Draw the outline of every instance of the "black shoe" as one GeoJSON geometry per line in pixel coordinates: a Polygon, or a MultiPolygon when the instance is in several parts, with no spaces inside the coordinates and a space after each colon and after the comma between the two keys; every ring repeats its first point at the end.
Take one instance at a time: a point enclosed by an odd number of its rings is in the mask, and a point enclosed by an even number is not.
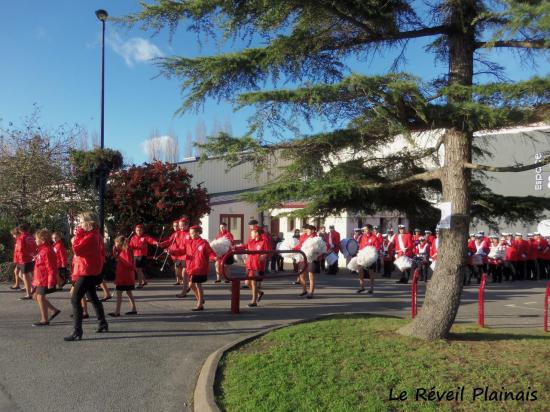
{"type": "Polygon", "coordinates": [[[201,306],[191,309],[191,311],[202,311],[204,310],[203,306],[201,306]]]}
{"type": "Polygon", "coordinates": [[[221,279],[217,279],[213,282],[216,283],[221,283],[221,279]]]}
{"type": "Polygon", "coordinates": [[[136,311],[128,311],[130,312],[126,312],[125,315],[137,315],[138,312],[136,311]]]}
{"type": "Polygon", "coordinates": [[[258,297],[257,301],[260,302],[260,301],[264,295],[264,292],[262,291],[260,291],[258,295],[258,297]]]}
{"type": "Polygon", "coordinates": [[[228,283],[232,283],[230,282],[232,281],[228,280],[223,281],[227,284],[228,283]]]}
{"type": "Polygon", "coordinates": [[[306,298],[309,299],[313,299],[313,295],[311,294],[307,294],[306,298]]]}
{"type": "Polygon", "coordinates": [[[51,321],[61,313],[61,312],[62,311],[58,310],[52,314],[49,319],[49,321],[51,321]]]}
{"type": "Polygon", "coordinates": [[[70,336],[64,337],[64,341],[70,341],[81,340],[82,338],[83,332],[81,331],[74,331],[70,336]]]}
{"type": "Polygon", "coordinates": [[[19,290],[22,288],[18,286],[10,286],[10,289],[13,290],[19,290]]]}
{"type": "Polygon", "coordinates": [[[365,288],[360,288],[362,289],[359,289],[355,292],[359,294],[365,291],[365,288]]]}
{"type": "Polygon", "coordinates": [[[120,317],[120,314],[114,313],[116,312],[114,312],[108,313],[108,316],[113,317],[120,317]]]}
{"type": "Polygon", "coordinates": [[[300,282],[299,281],[295,281],[291,284],[296,285],[300,285],[300,282]]]}
{"type": "Polygon", "coordinates": [[[27,300],[32,300],[32,296],[27,295],[18,299],[22,301],[27,300]]]}
{"type": "Polygon", "coordinates": [[[108,332],[108,324],[106,323],[102,324],[101,323],[96,331],[96,333],[99,333],[108,332]]]}
{"type": "Polygon", "coordinates": [[[367,292],[367,294],[373,294],[374,293],[373,289],[369,289],[367,292]]]}
{"type": "Polygon", "coordinates": [[[297,296],[302,297],[308,294],[305,290],[304,292],[303,292],[297,296]]]}
{"type": "Polygon", "coordinates": [[[100,300],[102,302],[106,302],[112,299],[112,296],[108,296],[110,297],[106,297],[100,300]]]}
{"type": "Polygon", "coordinates": [[[83,315],[82,319],[89,319],[89,314],[84,314],[86,315],[83,315]]]}
{"type": "Polygon", "coordinates": [[[257,307],[257,303],[250,303],[249,302],[248,307],[257,307]]]}
{"type": "Polygon", "coordinates": [[[36,322],[32,324],[32,325],[36,327],[49,326],[49,321],[45,322],[36,322]]]}

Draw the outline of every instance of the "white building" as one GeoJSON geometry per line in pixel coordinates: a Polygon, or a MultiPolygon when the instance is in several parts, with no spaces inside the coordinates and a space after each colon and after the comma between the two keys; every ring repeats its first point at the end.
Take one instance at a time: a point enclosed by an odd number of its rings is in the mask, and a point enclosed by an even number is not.
{"type": "MultiPolygon", "coordinates": [[[[247,221],[254,218],[267,225],[271,233],[290,232],[303,225],[303,219],[285,217],[280,215],[305,206],[300,203],[288,203],[268,213],[261,213],[255,204],[248,203],[239,199],[240,195],[249,191],[253,191],[269,182],[267,173],[256,175],[251,164],[243,164],[230,169],[222,159],[214,158],[201,162],[196,158],[187,158],[179,165],[186,168],[193,177],[193,184],[202,183],[211,196],[211,213],[201,220],[205,235],[210,239],[214,238],[221,222],[226,222],[237,241],[247,240],[247,221]]],[[[550,126],[537,126],[528,128],[505,130],[476,134],[476,138],[486,150],[494,152],[494,157],[489,159],[476,159],[479,163],[500,166],[535,163],[544,153],[550,152],[550,126]]],[[[487,173],[489,179],[487,183],[495,193],[508,196],[541,196],[550,199],[550,168],[548,165],[540,169],[517,173],[487,173]]],[[[312,218],[308,221],[319,226],[333,225],[343,238],[351,236],[354,228],[361,227],[367,223],[378,225],[383,232],[389,228],[396,228],[398,224],[408,224],[406,217],[394,212],[382,212],[374,216],[367,216],[350,212],[345,212],[338,216],[330,216],[325,219],[312,218]]],[[[415,140],[417,149],[432,147],[443,131],[436,131],[418,136],[415,140]]],[[[387,146],[386,153],[394,153],[407,148],[413,148],[410,140],[398,136],[393,144],[387,146]]],[[[528,224],[518,223],[511,225],[502,222],[501,230],[526,232],[535,230],[536,224],[528,224]]],[[[428,167],[435,167],[443,162],[444,147],[439,153],[427,163],[428,167]]],[[[472,230],[488,229],[484,224],[473,221],[472,230]]],[[[350,154],[342,153],[342,158],[349,158],[350,154]]]]}

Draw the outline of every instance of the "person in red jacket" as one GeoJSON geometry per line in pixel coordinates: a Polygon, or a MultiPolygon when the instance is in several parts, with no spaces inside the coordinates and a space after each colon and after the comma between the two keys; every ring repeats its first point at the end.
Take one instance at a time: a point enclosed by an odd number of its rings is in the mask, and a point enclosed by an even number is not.
{"type": "MultiPolygon", "coordinates": [[[[182,272],[183,268],[178,257],[174,255],[171,251],[176,242],[176,239],[179,235],[179,220],[175,220],[173,223],[173,233],[167,238],[163,240],[158,244],[161,249],[165,249],[164,253],[168,253],[167,254],[166,260],[169,256],[174,264],[175,275],[176,279],[174,285],[175,286],[181,285],[183,283],[183,279],[182,272]]],[[[157,258],[163,255],[161,254],[157,258]]]]}
{"type": "Polygon", "coordinates": [[[538,244],[534,238],[534,233],[528,233],[527,236],[526,251],[527,249],[527,257],[525,265],[526,279],[536,281],[538,277],[537,257],[538,251],[538,244]]]}
{"type": "MultiPolygon", "coordinates": [[[[361,250],[368,246],[373,247],[379,252],[381,245],[378,237],[373,231],[373,225],[367,224],[363,229],[363,233],[359,243],[359,250],[361,250]]],[[[376,269],[376,261],[368,268],[360,268],[358,272],[359,278],[359,283],[360,287],[357,291],[357,293],[361,293],[365,291],[365,283],[364,279],[367,274],[369,277],[369,285],[370,287],[367,293],[369,294],[373,294],[374,288],[374,272],[376,269]]]]}
{"type": "Polygon", "coordinates": [[[96,293],[96,286],[100,285],[102,281],[102,271],[105,260],[105,255],[103,239],[99,232],[96,216],[91,212],[84,212],[79,215],[79,225],[72,240],[73,251],[74,255],[73,262],[73,272],[72,276],[75,281],[73,292],[71,298],[71,303],[73,308],[74,328],[72,334],[64,338],[67,341],[81,340],[83,334],[82,327],[82,311],[81,300],[85,295],[90,299],[95,310],[99,323],[96,333],[100,333],[108,331],[108,326],[105,316],[103,306],[96,293]]]}
{"type": "Polygon", "coordinates": [[[541,236],[540,232],[534,232],[534,238],[537,245],[537,262],[538,266],[539,280],[550,279],[550,246],[548,240],[541,236]]]}
{"type": "Polygon", "coordinates": [[[160,244],[157,241],[148,235],[145,234],[143,225],[139,224],[135,227],[134,233],[129,242],[129,246],[132,250],[134,257],[134,261],[138,278],[138,284],[137,288],[140,289],[147,285],[144,271],[147,265],[148,251],[149,245],[156,246],[160,244]]]}
{"type": "MultiPolygon", "coordinates": [[[[306,284],[305,274],[300,275],[300,282],[302,286],[303,290],[299,296],[306,296],[308,300],[313,298],[315,287],[315,274],[320,272],[320,259],[322,258],[322,254],[321,254],[308,263],[309,290],[307,289],[306,284]]],[[[318,237],[316,227],[312,225],[306,224],[304,227],[304,234],[300,237],[299,242],[294,248],[294,250],[301,250],[304,243],[307,239],[312,238],[318,237]]]]}
{"type": "Polygon", "coordinates": [[[185,216],[183,216],[178,223],[179,230],[174,243],[169,250],[176,258],[176,264],[181,268],[182,290],[180,294],[175,296],[179,298],[185,298],[191,289],[190,288],[190,281],[186,269],[187,262],[185,252],[186,248],[186,244],[190,239],[189,219],[185,216]]]}
{"type": "Polygon", "coordinates": [[[216,260],[216,255],[206,239],[201,238],[202,229],[199,225],[191,226],[189,233],[191,238],[186,242],[185,257],[187,263],[186,267],[186,271],[189,277],[191,288],[197,300],[197,306],[191,311],[202,311],[204,308],[204,295],[202,283],[206,282],[210,266],[208,262],[216,260]]]}
{"type": "Polygon", "coordinates": [[[28,223],[24,223],[18,226],[18,230],[19,234],[16,240],[14,255],[14,259],[19,271],[23,278],[24,286],[25,284],[26,295],[19,300],[32,300],[32,287],[31,280],[34,267],[34,262],[33,260],[37,250],[35,240],[31,234],[29,233],[30,227],[28,223]]]}
{"type": "MultiPolygon", "coordinates": [[[[227,223],[221,222],[219,227],[219,231],[214,239],[219,239],[224,238],[230,241],[232,246],[235,244],[234,237],[227,227],[227,223]]],[[[221,259],[216,260],[215,266],[216,274],[216,278],[215,283],[221,283],[221,274],[222,266],[221,268],[222,263],[221,259]]],[[[224,271],[226,275],[230,275],[230,270],[229,266],[234,263],[234,256],[229,256],[225,262],[224,271]]],[[[225,280],[225,283],[229,283],[229,280],[225,280]]]]}
{"type": "MultiPolygon", "coordinates": [[[[326,238],[327,248],[327,254],[333,252],[337,257],[340,251],[341,240],[340,233],[336,231],[334,225],[329,225],[329,231],[326,238]]],[[[338,260],[335,263],[327,268],[327,274],[336,274],[338,271],[338,260]]]]}
{"type": "Polygon", "coordinates": [[[516,259],[514,264],[516,272],[516,278],[519,280],[525,280],[525,264],[527,259],[528,247],[528,243],[523,238],[523,234],[518,232],[514,235],[513,248],[514,246],[515,250],[516,259]]]}
{"type": "Polygon", "coordinates": [[[51,234],[46,230],[38,230],[35,235],[35,239],[38,250],[35,260],[33,281],[32,283],[35,288],[34,298],[38,304],[41,318],[39,322],[33,323],[33,326],[47,326],[55,317],[59,315],[61,311],[51,304],[45,295],[55,292],[58,272],[57,258],[51,244],[51,234]],[[48,311],[52,312],[52,316],[48,318],[48,311]]]}
{"type": "MultiPolygon", "coordinates": [[[[259,289],[257,280],[251,279],[255,276],[264,276],[268,259],[268,254],[247,254],[246,264],[247,278],[246,283],[252,292],[251,301],[248,305],[250,307],[256,307],[258,302],[260,301],[264,294],[264,292],[259,289]]],[[[272,249],[264,237],[264,232],[262,228],[258,226],[252,226],[250,233],[251,237],[245,247],[246,250],[253,251],[268,251],[272,249]]]]}
{"type": "MultiPolygon", "coordinates": [[[[19,268],[17,264],[16,251],[15,246],[14,249],[13,253],[14,273],[14,284],[9,289],[17,291],[21,289],[20,284],[21,279],[22,281],[22,275],[19,270],[19,268]]],[[[13,228],[10,232],[12,236],[14,241],[14,245],[16,244],[19,233],[18,228],[13,228]]]]}
{"type": "Polygon", "coordinates": [[[383,277],[390,278],[393,270],[393,263],[395,250],[395,245],[389,239],[387,234],[384,234],[382,244],[380,250],[380,254],[382,255],[383,265],[383,277]]]}
{"type": "Polygon", "coordinates": [[[414,228],[414,233],[412,236],[413,243],[416,245],[418,244],[420,239],[422,236],[422,232],[420,229],[416,228],[415,230],[414,228]]]}
{"type": "Polygon", "coordinates": [[[414,253],[415,257],[419,260],[420,264],[419,271],[420,269],[420,280],[426,282],[428,281],[429,268],[430,246],[426,238],[422,236],[418,239],[419,243],[414,247],[414,253]]]}
{"type": "MultiPolygon", "coordinates": [[[[481,281],[482,273],[487,273],[488,267],[488,254],[490,250],[490,245],[484,240],[484,236],[481,232],[474,235],[474,240],[468,243],[468,248],[472,258],[473,273],[474,273],[477,279],[478,285],[481,281]]],[[[468,284],[470,284],[470,280],[468,280],[468,284]]]]}
{"type": "Polygon", "coordinates": [[[132,248],[129,247],[129,242],[127,238],[123,236],[118,236],[115,240],[115,244],[113,250],[113,256],[116,260],[115,282],[116,290],[116,308],[115,312],[108,313],[110,317],[119,317],[122,300],[122,292],[126,292],[132,309],[124,315],[137,315],[137,310],[134,297],[132,292],[135,288],[135,266],[132,248]]]}
{"type": "MultiPolygon", "coordinates": [[[[398,233],[395,238],[395,243],[396,259],[402,256],[406,256],[412,258],[414,254],[413,247],[414,249],[414,244],[413,239],[411,234],[407,232],[404,225],[398,225],[398,233]]],[[[407,269],[401,272],[401,278],[395,283],[408,283],[409,277],[410,279],[411,269],[407,269]]]]}
{"type": "Polygon", "coordinates": [[[56,255],[58,269],[57,282],[57,288],[62,290],[64,286],[67,282],[69,276],[69,272],[67,268],[67,252],[65,247],[63,241],[62,235],[58,232],[54,232],[52,235],[53,249],[56,255]]]}

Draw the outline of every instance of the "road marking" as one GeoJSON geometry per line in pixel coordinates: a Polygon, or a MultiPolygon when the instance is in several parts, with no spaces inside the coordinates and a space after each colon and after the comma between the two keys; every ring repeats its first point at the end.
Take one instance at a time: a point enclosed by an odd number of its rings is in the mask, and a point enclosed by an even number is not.
{"type": "Polygon", "coordinates": [[[538,303],[536,302],[524,302],[525,305],[534,304],[538,303]]]}

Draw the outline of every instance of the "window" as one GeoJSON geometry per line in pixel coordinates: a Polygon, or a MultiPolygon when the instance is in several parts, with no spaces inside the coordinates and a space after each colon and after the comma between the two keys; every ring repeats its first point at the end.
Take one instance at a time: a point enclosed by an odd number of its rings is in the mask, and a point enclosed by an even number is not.
{"type": "Polygon", "coordinates": [[[289,218],[291,217],[287,218],[287,222],[288,231],[291,232],[295,230],[296,228],[296,219],[294,218],[289,218]]]}
{"type": "Polygon", "coordinates": [[[362,228],[363,226],[363,220],[360,216],[357,220],[357,228],[362,228]]]}
{"type": "Polygon", "coordinates": [[[228,225],[228,229],[233,236],[236,243],[242,243],[244,240],[244,215],[226,214],[220,214],[220,223],[224,222],[228,225]]]}
{"type": "Polygon", "coordinates": [[[379,229],[380,233],[385,233],[387,230],[387,219],[383,217],[380,217],[379,229]]]}

